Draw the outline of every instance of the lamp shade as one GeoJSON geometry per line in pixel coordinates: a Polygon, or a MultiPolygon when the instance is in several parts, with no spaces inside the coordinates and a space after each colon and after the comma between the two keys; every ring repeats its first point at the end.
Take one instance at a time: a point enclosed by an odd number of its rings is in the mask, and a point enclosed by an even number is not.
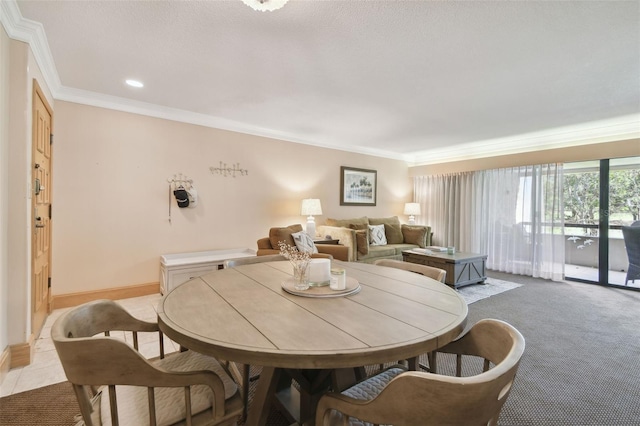
{"type": "Polygon", "coordinates": [[[404,214],[407,215],[420,215],[421,213],[420,208],[420,204],[418,203],[405,203],[404,214]]]}
{"type": "Polygon", "coordinates": [[[303,199],[301,207],[301,215],[311,216],[312,215],[321,215],[322,213],[321,204],[319,199],[303,199]]]}

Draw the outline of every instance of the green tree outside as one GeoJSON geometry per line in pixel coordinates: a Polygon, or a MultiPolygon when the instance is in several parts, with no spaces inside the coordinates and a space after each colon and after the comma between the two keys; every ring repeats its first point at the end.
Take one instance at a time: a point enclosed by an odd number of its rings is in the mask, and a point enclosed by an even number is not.
{"type": "MultiPolygon", "coordinates": [[[[581,173],[567,173],[564,177],[564,194],[565,222],[580,224],[597,224],[599,220],[599,172],[583,172],[581,173]]],[[[609,191],[610,203],[609,207],[611,222],[633,221],[640,220],[640,169],[627,169],[625,170],[611,170],[610,175],[609,191]]]]}

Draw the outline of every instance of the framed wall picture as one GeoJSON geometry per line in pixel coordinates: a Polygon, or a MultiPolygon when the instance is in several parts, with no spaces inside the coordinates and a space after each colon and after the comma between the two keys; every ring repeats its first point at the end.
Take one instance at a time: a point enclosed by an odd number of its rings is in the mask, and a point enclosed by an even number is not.
{"type": "Polygon", "coordinates": [[[378,171],[341,166],[340,187],[340,205],[351,206],[376,206],[377,176],[378,171]]]}

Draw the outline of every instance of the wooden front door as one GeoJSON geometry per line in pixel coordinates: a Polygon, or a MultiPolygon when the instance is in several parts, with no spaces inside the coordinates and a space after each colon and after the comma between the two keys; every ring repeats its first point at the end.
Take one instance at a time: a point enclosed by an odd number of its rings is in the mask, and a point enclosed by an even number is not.
{"type": "Polygon", "coordinates": [[[33,113],[32,188],[32,258],[31,295],[32,333],[37,336],[41,331],[49,311],[49,303],[51,268],[51,236],[52,232],[51,219],[51,172],[52,152],[51,148],[52,138],[52,111],[36,81],[34,80],[33,113]]]}

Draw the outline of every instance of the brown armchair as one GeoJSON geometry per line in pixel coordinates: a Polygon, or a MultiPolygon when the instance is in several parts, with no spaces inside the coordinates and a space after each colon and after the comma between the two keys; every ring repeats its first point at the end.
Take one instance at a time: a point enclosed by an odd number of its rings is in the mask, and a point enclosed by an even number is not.
{"type": "MultiPolygon", "coordinates": [[[[277,243],[284,240],[287,244],[296,247],[292,235],[293,233],[303,231],[302,225],[296,224],[285,227],[274,227],[270,229],[268,237],[261,238],[257,240],[257,244],[258,248],[257,252],[257,256],[279,254],[280,252],[277,243]]],[[[331,257],[337,260],[348,261],[349,248],[342,245],[326,244],[319,244],[315,246],[319,249],[317,254],[312,255],[312,257],[331,257]]]]}

